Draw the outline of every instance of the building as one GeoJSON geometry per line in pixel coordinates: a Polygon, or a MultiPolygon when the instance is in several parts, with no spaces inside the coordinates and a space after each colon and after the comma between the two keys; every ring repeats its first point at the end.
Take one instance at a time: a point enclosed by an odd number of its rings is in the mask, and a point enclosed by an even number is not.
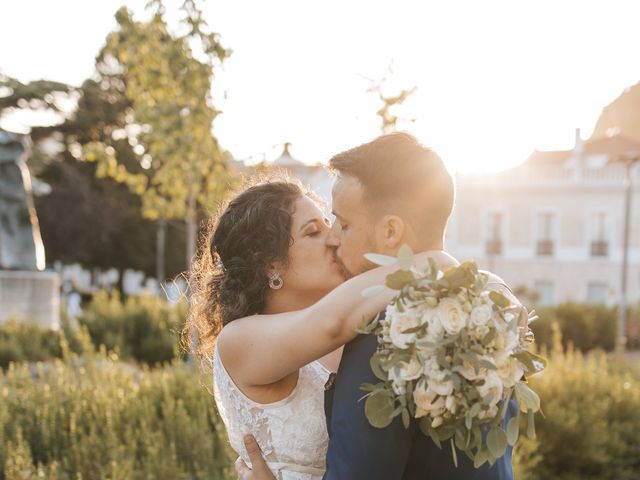
{"type": "MultiPolygon", "coordinates": [[[[333,178],[327,169],[326,165],[320,164],[309,165],[293,157],[290,152],[290,143],[285,143],[281,155],[275,160],[267,165],[270,169],[283,172],[290,176],[299,179],[305,186],[309,187],[323,199],[329,207],[331,199],[331,190],[333,182],[333,178]]],[[[235,159],[232,163],[236,171],[248,175],[253,175],[256,171],[256,166],[249,166],[235,159]]]]}
{"type": "MultiPolygon", "coordinates": [[[[447,249],[460,259],[476,259],[482,267],[493,271],[504,278],[510,285],[523,286],[539,295],[538,305],[547,305],[570,300],[609,304],[617,303],[620,295],[622,272],[625,191],[625,178],[630,160],[640,157],[640,145],[619,135],[583,142],[577,132],[575,149],[567,151],[536,151],[520,166],[497,174],[489,175],[460,175],[457,179],[457,201],[447,237],[447,249]]],[[[630,171],[632,183],[627,294],[629,302],[640,302],[640,165],[636,162],[630,171]]]]}

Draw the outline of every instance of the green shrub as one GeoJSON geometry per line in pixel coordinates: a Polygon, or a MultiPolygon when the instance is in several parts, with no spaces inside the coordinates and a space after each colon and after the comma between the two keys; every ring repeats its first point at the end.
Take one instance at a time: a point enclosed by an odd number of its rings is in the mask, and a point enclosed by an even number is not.
{"type": "Polygon", "coordinates": [[[24,323],[16,318],[11,318],[0,325],[0,368],[7,368],[10,362],[33,361],[42,361],[61,357],[60,340],[60,333],[30,322],[24,323]]]}
{"type": "MultiPolygon", "coordinates": [[[[162,299],[154,296],[130,296],[123,303],[117,292],[112,295],[100,290],[94,297],[77,320],[77,326],[87,329],[96,349],[103,345],[110,351],[117,351],[121,358],[151,365],[169,362],[180,356],[179,333],[187,314],[187,305],[182,303],[172,306],[162,299]]],[[[28,322],[23,322],[15,317],[0,325],[0,368],[7,368],[10,362],[31,362],[44,361],[61,357],[60,342],[60,332],[28,322]]],[[[72,351],[80,353],[80,346],[77,339],[78,327],[73,328],[64,311],[61,311],[62,327],[72,351]]]]}
{"type": "Polygon", "coordinates": [[[0,480],[48,478],[53,479],[228,479],[229,458],[223,425],[219,419],[212,396],[202,384],[210,385],[210,377],[198,374],[180,361],[154,370],[135,367],[118,361],[114,354],[103,353],[81,357],[66,355],[67,359],[30,368],[26,365],[12,365],[0,378],[0,480]]]}
{"type": "Polygon", "coordinates": [[[153,296],[130,296],[123,303],[118,293],[110,295],[104,291],[97,293],[78,319],[79,325],[86,327],[95,346],[103,345],[110,351],[116,351],[124,359],[132,359],[151,365],[170,361],[180,355],[179,342],[179,333],[187,314],[187,307],[185,303],[180,303],[173,307],[161,298],[153,296]]]}
{"type": "Polygon", "coordinates": [[[531,325],[538,345],[544,345],[549,348],[552,342],[551,327],[555,322],[560,328],[565,346],[570,342],[579,350],[586,351],[596,348],[600,348],[606,351],[612,351],[615,347],[617,332],[617,309],[600,305],[580,304],[570,302],[551,307],[536,309],[540,318],[531,325]]]}
{"type": "Polygon", "coordinates": [[[539,415],[536,420],[537,437],[535,441],[523,439],[516,448],[515,457],[516,478],[523,480],[628,480],[640,478],[640,373],[638,369],[621,360],[596,351],[584,355],[570,346],[564,353],[557,334],[554,350],[549,357],[549,366],[544,372],[531,378],[532,387],[540,394],[543,416],[539,415]]]}

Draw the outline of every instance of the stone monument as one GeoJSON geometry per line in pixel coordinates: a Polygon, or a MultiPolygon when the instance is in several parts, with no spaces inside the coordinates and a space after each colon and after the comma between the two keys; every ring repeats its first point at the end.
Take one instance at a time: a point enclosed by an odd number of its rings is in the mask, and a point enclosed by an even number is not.
{"type": "Polygon", "coordinates": [[[31,178],[26,162],[31,150],[31,144],[28,136],[0,130],[0,323],[12,316],[16,316],[22,320],[32,321],[54,329],[59,327],[59,281],[56,273],[45,271],[45,252],[39,228],[33,197],[31,178]]]}

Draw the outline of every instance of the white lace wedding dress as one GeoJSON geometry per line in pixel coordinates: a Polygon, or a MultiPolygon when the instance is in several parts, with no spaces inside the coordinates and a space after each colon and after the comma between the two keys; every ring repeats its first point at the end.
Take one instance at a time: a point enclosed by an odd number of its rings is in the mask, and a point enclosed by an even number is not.
{"type": "Polygon", "coordinates": [[[324,411],[324,386],[329,376],[329,371],[316,361],[300,369],[297,385],[289,396],[277,402],[266,404],[261,404],[251,400],[238,389],[226,370],[215,348],[213,360],[213,379],[215,400],[220,414],[225,425],[232,448],[250,465],[249,459],[243,444],[243,435],[250,433],[254,435],[271,470],[278,480],[321,480],[325,469],[325,458],[328,440],[324,411]]]}

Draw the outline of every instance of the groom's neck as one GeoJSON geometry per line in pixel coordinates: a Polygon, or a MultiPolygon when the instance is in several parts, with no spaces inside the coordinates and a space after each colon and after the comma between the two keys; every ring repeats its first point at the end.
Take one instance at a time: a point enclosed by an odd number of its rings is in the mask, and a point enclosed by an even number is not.
{"type": "Polygon", "coordinates": [[[433,238],[429,239],[425,238],[413,238],[406,238],[396,246],[396,248],[389,252],[390,255],[395,256],[401,246],[405,244],[409,246],[416,253],[420,252],[431,251],[444,251],[444,240],[441,238],[433,238]]]}

